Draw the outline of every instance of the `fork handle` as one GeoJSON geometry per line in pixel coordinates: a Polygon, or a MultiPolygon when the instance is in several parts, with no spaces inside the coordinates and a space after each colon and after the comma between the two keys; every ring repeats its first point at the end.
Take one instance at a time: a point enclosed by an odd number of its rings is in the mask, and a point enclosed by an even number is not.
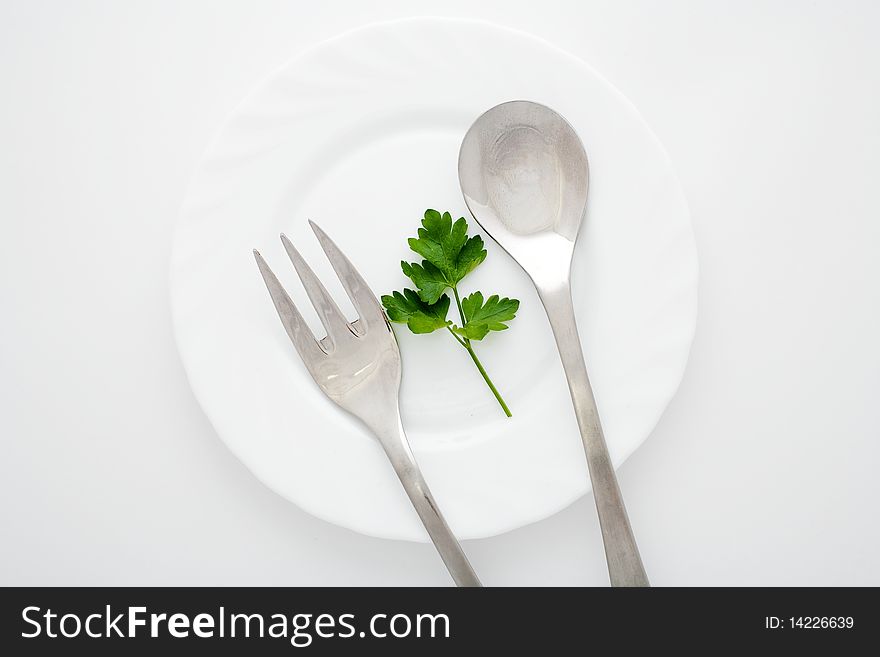
{"type": "Polygon", "coordinates": [[[481,583],[469,562],[460,544],[448,526],[435,501],[415,459],[407,440],[398,414],[396,428],[392,426],[376,433],[399,479],[457,587],[481,587],[481,583]]]}
{"type": "Polygon", "coordinates": [[[613,466],[609,456],[583,355],[572,304],[570,285],[566,283],[545,289],[538,289],[551,325],[563,365],[582,438],[601,529],[610,579],[612,586],[650,586],[626,511],[613,466]]]}

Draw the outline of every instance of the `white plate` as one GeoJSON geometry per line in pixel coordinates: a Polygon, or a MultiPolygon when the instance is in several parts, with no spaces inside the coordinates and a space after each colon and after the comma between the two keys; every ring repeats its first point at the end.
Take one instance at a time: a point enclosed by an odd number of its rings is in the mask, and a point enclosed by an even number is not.
{"type": "MultiPolygon", "coordinates": [[[[312,382],[285,336],[250,253],[258,246],[317,331],[319,326],[277,237],[284,230],[341,300],[345,298],[305,221],[313,218],[339,243],[379,295],[407,284],[397,265],[402,258],[416,259],[405,244],[428,206],[469,218],[458,186],[456,166],[459,144],[471,122],[486,109],[510,99],[532,99],[560,111],[580,133],[591,161],[591,185],[587,218],[575,256],[572,282],[585,351],[613,461],[618,465],[648,436],[679,384],[695,329],[697,269],[695,245],[685,200],[663,148],[628,101],[583,62],[534,37],[484,23],[458,20],[414,19],[367,26],[315,46],[269,77],[238,107],[207,152],[189,188],[175,237],[170,290],[178,345],[194,392],[224,443],[269,487],[315,516],[369,535],[424,542],[426,535],[378,445],[358,423],[329,402],[312,382]]],[[[462,538],[491,536],[549,516],[588,491],[588,474],[563,374],[543,310],[526,275],[488,238],[488,259],[461,287],[521,298],[520,313],[508,332],[490,335],[477,350],[515,415],[507,420],[461,348],[445,333],[416,336],[396,326],[403,359],[402,414],[415,454],[453,530],[462,538]]]]}

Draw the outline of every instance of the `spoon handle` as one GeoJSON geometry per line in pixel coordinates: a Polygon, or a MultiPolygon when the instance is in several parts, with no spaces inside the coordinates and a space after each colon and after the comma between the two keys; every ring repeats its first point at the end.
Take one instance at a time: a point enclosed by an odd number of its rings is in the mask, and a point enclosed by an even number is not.
{"type": "Polygon", "coordinates": [[[626,511],[613,466],[609,456],[585,363],[576,324],[569,284],[567,280],[563,284],[539,290],[540,297],[547,313],[561,357],[583,442],[602,533],[607,562],[612,586],[650,586],[648,581],[626,511]]]}

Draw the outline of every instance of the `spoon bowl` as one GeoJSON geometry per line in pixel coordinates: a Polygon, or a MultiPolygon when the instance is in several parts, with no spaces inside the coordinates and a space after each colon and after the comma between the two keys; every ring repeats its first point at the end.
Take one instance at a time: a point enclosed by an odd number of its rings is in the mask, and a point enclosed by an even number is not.
{"type": "Polygon", "coordinates": [[[459,155],[459,180],[466,204],[481,227],[526,269],[536,284],[550,284],[554,278],[567,275],[575,242],[585,213],[589,181],[589,167],[586,151],[575,130],[561,115],[546,106],[528,101],[510,101],[492,108],[479,117],[465,135],[459,155]]]}

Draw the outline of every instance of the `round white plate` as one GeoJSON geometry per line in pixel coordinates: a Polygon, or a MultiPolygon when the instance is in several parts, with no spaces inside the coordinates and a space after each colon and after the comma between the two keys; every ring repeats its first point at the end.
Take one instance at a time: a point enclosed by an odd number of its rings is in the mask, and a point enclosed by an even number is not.
{"type": "MultiPolygon", "coordinates": [[[[686,202],[665,152],[631,104],[586,64],[539,39],[485,23],[437,19],[413,19],[367,26],[315,46],[272,75],[241,103],[210,147],[191,182],[175,236],[171,277],[171,294],[178,347],[195,394],[225,444],[269,487],[315,516],[369,535],[417,541],[428,539],[379,446],[357,421],[339,410],[316,388],[286,337],[252,258],[252,248],[260,249],[317,332],[320,327],[277,237],[282,230],[293,240],[346,309],[351,308],[306,222],[317,221],[350,257],[378,295],[406,286],[398,261],[417,258],[406,245],[428,206],[468,218],[472,233],[479,228],[467,213],[456,179],[459,144],[471,122],[486,109],[510,99],[530,99],[553,107],[571,122],[585,143],[592,167],[589,204],[573,267],[573,288],[584,349],[613,461],[618,465],[647,438],[680,382],[695,328],[697,272],[695,245],[686,202]]],[[[476,349],[514,414],[507,420],[464,352],[445,332],[417,336],[396,325],[403,360],[402,415],[414,452],[453,530],[462,538],[488,537],[546,517],[586,493],[590,483],[563,373],[544,312],[526,275],[487,237],[488,259],[462,283],[462,290],[520,298],[521,308],[509,331],[488,336],[476,349]]]]}

